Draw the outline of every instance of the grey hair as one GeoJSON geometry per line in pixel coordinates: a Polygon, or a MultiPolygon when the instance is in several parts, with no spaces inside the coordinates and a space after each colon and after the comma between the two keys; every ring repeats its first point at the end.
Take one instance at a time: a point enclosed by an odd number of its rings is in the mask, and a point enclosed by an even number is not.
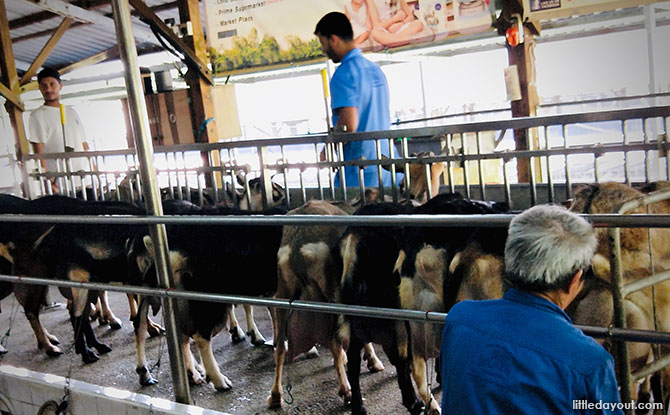
{"type": "Polygon", "coordinates": [[[510,224],[505,249],[505,262],[507,279],[513,286],[539,291],[545,291],[564,287],[572,278],[578,270],[587,268],[591,263],[597,243],[595,234],[590,224],[578,215],[568,211],[562,207],[550,205],[538,205],[527,210],[513,219],[510,224]]]}

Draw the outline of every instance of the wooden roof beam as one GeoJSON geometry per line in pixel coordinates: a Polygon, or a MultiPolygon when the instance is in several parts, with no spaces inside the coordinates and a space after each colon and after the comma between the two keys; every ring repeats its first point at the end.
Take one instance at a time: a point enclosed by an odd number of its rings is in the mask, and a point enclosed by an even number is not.
{"type": "Polygon", "coordinates": [[[0,93],[3,97],[9,101],[22,111],[26,110],[25,109],[24,105],[21,100],[19,95],[12,91],[7,86],[0,82],[0,93]]]}
{"type": "MultiPolygon", "coordinates": [[[[70,17],[81,22],[87,22],[95,24],[109,31],[115,33],[115,25],[113,19],[102,14],[79,7],[73,5],[62,0],[26,0],[40,7],[46,8],[47,10],[58,13],[64,16],[70,17]]],[[[134,27],[135,38],[142,42],[148,42],[155,43],[155,37],[151,31],[138,27],[134,27]]]]}
{"type": "MultiPolygon", "coordinates": [[[[84,59],[69,65],[58,70],[59,74],[62,75],[73,71],[80,68],[99,63],[118,56],[119,55],[118,46],[113,46],[113,47],[84,59]]],[[[38,85],[36,81],[29,81],[21,84],[21,91],[25,92],[37,89],[38,85]]]]}
{"type": "MultiPolygon", "coordinates": [[[[11,30],[21,28],[35,23],[39,23],[57,17],[54,13],[47,11],[42,11],[40,12],[18,18],[9,22],[9,26],[11,30]]],[[[87,10],[90,10],[102,7],[110,4],[110,0],[79,0],[71,3],[72,5],[80,7],[87,10]]],[[[158,13],[163,11],[175,9],[179,6],[177,1],[172,2],[152,7],[152,10],[158,13]]],[[[139,15],[133,11],[132,15],[139,15]]],[[[109,17],[111,15],[105,15],[109,17]]]]}
{"type": "Polygon", "coordinates": [[[141,0],[129,0],[130,5],[137,11],[142,18],[148,21],[155,26],[157,30],[171,45],[185,56],[187,65],[198,72],[210,85],[214,85],[211,73],[204,62],[198,57],[193,49],[189,47],[186,43],[176,36],[172,30],[165,24],[161,18],[141,0]]]}
{"type": "Polygon", "coordinates": [[[32,63],[27,71],[22,76],[19,83],[22,85],[30,81],[32,77],[36,74],[38,69],[42,66],[55,47],[58,42],[73,22],[72,18],[66,17],[63,20],[56,30],[56,31],[46,43],[32,63]]]}
{"type": "Polygon", "coordinates": [[[23,107],[18,96],[20,89],[18,74],[17,73],[6,10],[5,0],[0,0],[0,79],[4,85],[1,92],[5,95],[8,100],[6,107],[14,133],[17,157],[21,157],[24,154],[29,153],[30,148],[26,137],[26,133],[23,118],[23,107]]]}
{"type": "MultiPolygon", "coordinates": [[[[57,71],[62,75],[66,74],[80,68],[92,65],[111,59],[118,57],[119,53],[118,46],[115,46],[106,50],[74,63],[61,68],[57,71]]],[[[138,56],[163,51],[163,48],[158,46],[151,46],[138,49],[138,56]]],[[[31,81],[21,86],[21,91],[22,93],[38,89],[38,85],[36,81],[31,81]]],[[[122,77],[121,73],[118,77],[122,77]]]]}
{"type": "Polygon", "coordinates": [[[59,70],[59,73],[62,75],[73,71],[77,69],[99,63],[119,56],[119,51],[118,46],[113,46],[113,47],[84,59],[64,67],[59,70]]]}

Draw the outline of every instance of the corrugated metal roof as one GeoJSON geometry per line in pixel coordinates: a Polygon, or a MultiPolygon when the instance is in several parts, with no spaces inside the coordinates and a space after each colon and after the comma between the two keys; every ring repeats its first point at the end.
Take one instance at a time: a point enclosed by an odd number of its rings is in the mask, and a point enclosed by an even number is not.
{"type": "MultiPolygon", "coordinates": [[[[10,25],[10,32],[13,43],[13,50],[18,71],[20,75],[27,70],[51,36],[50,31],[57,29],[64,17],[51,13],[45,13],[45,10],[26,0],[5,0],[7,15],[10,25]],[[26,19],[41,17],[27,24],[26,19]],[[20,22],[24,23],[17,27],[20,22]]],[[[117,45],[116,34],[112,25],[88,24],[82,24],[75,22],[62,37],[46,60],[43,66],[53,67],[58,69],[80,61],[117,45]]],[[[140,21],[138,17],[133,16],[133,23],[139,51],[151,50],[155,51],[160,45],[151,32],[148,25],[140,21]]],[[[172,18],[179,22],[178,10],[174,1],[168,0],[146,0],[145,4],[150,7],[174,5],[167,10],[161,10],[157,15],[163,19],[172,18]]],[[[103,16],[112,14],[111,3],[93,7],[87,10],[103,16]]],[[[73,0],[63,0],[71,4],[85,4],[85,2],[73,0]]],[[[204,20],[204,7],[201,2],[201,16],[204,20]]]]}

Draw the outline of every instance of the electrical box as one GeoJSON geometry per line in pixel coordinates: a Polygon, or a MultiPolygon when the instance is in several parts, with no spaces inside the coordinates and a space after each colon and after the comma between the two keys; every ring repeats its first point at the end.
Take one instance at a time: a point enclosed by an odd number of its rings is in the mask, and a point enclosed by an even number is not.
{"type": "MultiPolygon", "coordinates": [[[[187,89],[145,95],[150,128],[150,132],[154,146],[164,146],[194,143],[194,129],[191,115],[190,100],[187,89]]],[[[131,129],[128,127],[127,139],[129,148],[135,147],[131,129]]],[[[127,122],[130,118],[129,115],[127,99],[123,99],[123,104],[124,112],[127,122]]]]}

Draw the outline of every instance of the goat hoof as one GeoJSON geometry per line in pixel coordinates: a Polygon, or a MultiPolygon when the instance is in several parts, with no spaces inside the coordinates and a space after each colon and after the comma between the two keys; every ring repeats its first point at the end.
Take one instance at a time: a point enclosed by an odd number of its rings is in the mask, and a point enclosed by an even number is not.
{"type": "Polygon", "coordinates": [[[114,320],[109,321],[110,329],[114,330],[118,330],[122,328],[122,323],[118,318],[114,320]]]}
{"type": "Polygon", "coordinates": [[[236,344],[244,340],[246,337],[242,330],[239,329],[239,327],[234,327],[229,330],[231,337],[232,343],[236,344]]]}
{"type": "Polygon", "coordinates": [[[338,392],[338,396],[340,396],[343,400],[343,402],[345,406],[349,406],[351,403],[352,398],[352,394],[351,390],[341,390],[338,392]]]}
{"type": "Polygon", "coordinates": [[[424,412],[425,408],[424,402],[420,400],[416,400],[411,406],[408,406],[408,411],[413,415],[420,415],[424,412]]]}
{"type": "Polygon", "coordinates": [[[104,354],[108,353],[112,351],[112,348],[106,344],[102,343],[99,343],[93,346],[100,354],[104,354]]]}
{"type": "Polygon", "coordinates": [[[190,383],[194,385],[199,385],[205,382],[205,380],[197,371],[195,372],[188,370],[187,373],[188,378],[190,383]]]}
{"type": "Polygon", "coordinates": [[[4,354],[8,352],[8,350],[0,344],[0,355],[4,354]]]}
{"type": "Polygon", "coordinates": [[[82,351],[82,359],[85,364],[88,364],[96,362],[99,360],[99,356],[94,352],[90,350],[86,351],[82,351]]]}
{"type": "Polygon", "coordinates": [[[156,325],[150,325],[147,327],[147,331],[150,337],[157,337],[165,334],[165,330],[163,327],[156,325]]]}
{"type": "Polygon", "coordinates": [[[51,347],[53,348],[48,348],[46,351],[46,355],[50,357],[57,357],[63,354],[63,352],[60,348],[56,347],[51,347]]]}
{"type": "Polygon", "coordinates": [[[157,384],[158,382],[157,380],[150,376],[149,377],[148,379],[140,379],[140,384],[143,386],[151,386],[157,384]]]}
{"type": "Polygon", "coordinates": [[[367,411],[364,406],[362,406],[359,408],[354,410],[353,408],[352,410],[352,415],[367,415],[367,411]]]}
{"type": "Polygon", "coordinates": [[[57,337],[52,335],[48,335],[47,338],[52,345],[59,345],[60,343],[60,342],[57,337]]]}
{"type": "Polygon", "coordinates": [[[277,409],[282,407],[282,397],[281,393],[279,393],[271,392],[271,393],[267,400],[269,410],[270,409],[277,409]]]}
{"type": "Polygon", "coordinates": [[[226,376],[222,376],[222,379],[218,382],[214,382],[214,386],[217,391],[227,391],[231,389],[232,387],[232,383],[226,376]]]}
{"type": "Polygon", "coordinates": [[[364,360],[367,360],[367,367],[370,373],[375,373],[383,371],[384,371],[385,367],[384,367],[382,362],[378,359],[369,359],[365,357],[364,356],[364,360]]]}
{"type": "Polygon", "coordinates": [[[251,341],[252,345],[257,346],[261,346],[265,344],[266,340],[261,334],[261,336],[257,336],[250,332],[246,334],[251,338],[251,341]]]}
{"type": "Polygon", "coordinates": [[[314,346],[312,348],[305,353],[305,358],[310,359],[312,359],[318,357],[319,355],[318,349],[314,346]]]}
{"type": "Polygon", "coordinates": [[[136,371],[139,374],[140,378],[140,384],[143,386],[149,386],[154,385],[158,383],[158,381],[151,376],[151,374],[146,367],[140,367],[142,368],[137,368],[136,371]]]}

